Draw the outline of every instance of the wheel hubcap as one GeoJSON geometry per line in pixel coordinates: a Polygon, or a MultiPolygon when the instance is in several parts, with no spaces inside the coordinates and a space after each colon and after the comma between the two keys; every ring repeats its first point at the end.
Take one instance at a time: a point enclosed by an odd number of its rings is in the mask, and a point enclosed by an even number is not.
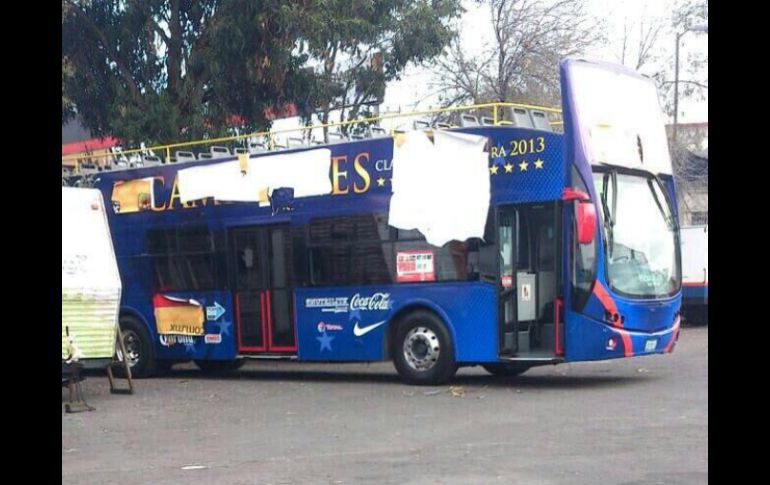
{"type": "Polygon", "coordinates": [[[412,369],[423,372],[431,369],[436,365],[440,352],[440,346],[438,336],[430,329],[426,327],[416,327],[409,331],[404,340],[403,349],[403,354],[407,363],[412,369]]]}
{"type": "Polygon", "coordinates": [[[140,359],[141,355],[140,350],[141,349],[140,340],[137,334],[131,330],[122,331],[123,334],[124,344],[126,351],[128,364],[133,367],[140,359]]]}

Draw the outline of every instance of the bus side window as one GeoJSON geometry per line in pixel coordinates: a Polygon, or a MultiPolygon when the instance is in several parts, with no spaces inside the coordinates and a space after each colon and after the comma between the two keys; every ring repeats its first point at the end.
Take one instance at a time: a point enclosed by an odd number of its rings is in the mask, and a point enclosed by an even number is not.
{"type": "Polygon", "coordinates": [[[175,291],[206,290],[215,289],[217,281],[217,263],[212,236],[206,227],[196,227],[176,230],[157,230],[148,232],[146,245],[153,269],[153,288],[157,291],[175,291]]]}
{"type": "Polygon", "coordinates": [[[299,287],[306,286],[311,284],[309,277],[309,258],[306,240],[305,227],[301,226],[292,228],[292,240],[293,248],[292,248],[294,272],[294,285],[299,287]]]}

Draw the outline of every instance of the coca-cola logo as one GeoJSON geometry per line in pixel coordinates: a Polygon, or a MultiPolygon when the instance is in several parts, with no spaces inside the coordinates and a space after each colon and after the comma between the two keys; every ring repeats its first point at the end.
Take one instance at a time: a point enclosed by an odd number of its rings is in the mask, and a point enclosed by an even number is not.
{"type": "Polygon", "coordinates": [[[362,297],[361,295],[357,293],[351,298],[350,305],[350,310],[366,310],[370,311],[375,310],[390,310],[390,294],[379,292],[371,295],[362,297]]]}

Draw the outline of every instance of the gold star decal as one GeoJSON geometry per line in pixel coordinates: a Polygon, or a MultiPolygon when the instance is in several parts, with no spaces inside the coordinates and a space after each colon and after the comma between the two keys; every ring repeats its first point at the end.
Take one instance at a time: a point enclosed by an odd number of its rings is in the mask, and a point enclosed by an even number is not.
{"type": "Polygon", "coordinates": [[[496,175],[498,171],[498,166],[496,165],[492,165],[494,166],[489,167],[490,174],[492,175],[496,175]]]}
{"type": "Polygon", "coordinates": [[[505,172],[506,173],[512,173],[513,167],[513,165],[509,163],[508,162],[505,166],[504,164],[505,172]]]}
{"type": "Polygon", "coordinates": [[[539,159],[537,159],[534,163],[536,169],[542,169],[543,167],[543,160],[539,159]]]}
{"type": "Polygon", "coordinates": [[[377,185],[380,187],[383,187],[385,184],[385,179],[381,177],[380,177],[375,181],[377,181],[377,185]]]}
{"type": "Polygon", "coordinates": [[[520,169],[520,171],[526,171],[528,166],[528,163],[524,160],[522,160],[522,162],[518,164],[520,169]]]}

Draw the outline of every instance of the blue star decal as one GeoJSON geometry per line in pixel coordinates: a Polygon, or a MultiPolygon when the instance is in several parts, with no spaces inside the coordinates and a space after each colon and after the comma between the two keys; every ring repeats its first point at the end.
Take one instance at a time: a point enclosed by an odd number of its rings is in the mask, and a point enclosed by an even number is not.
{"type": "Polygon", "coordinates": [[[322,336],[315,338],[320,341],[321,346],[320,347],[320,351],[324,351],[322,350],[327,349],[330,351],[332,351],[331,345],[331,341],[336,337],[331,336],[330,337],[324,329],[322,336]]]}
{"type": "Polygon", "coordinates": [[[185,342],[184,344],[186,353],[187,352],[194,353],[195,351],[195,343],[194,341],[192,342],[185,342]]]}
{"type": "Polygon", "coordinates": [[[354,309],[356,310],[351,310],[349,313],[349,321],[351,321],[355,318],[358,318],[359,322],[361,319],[361,313],[360,309],[354,309]]]}
{"type": "Polygon", "coordinates": [[[232,322],[223,320],[222,321],[212,322],[219,326],[220,331],[219,333],[223,335],[229,335],[230,329],[229,331],[231,324],[232,326],[232,322]]]}

